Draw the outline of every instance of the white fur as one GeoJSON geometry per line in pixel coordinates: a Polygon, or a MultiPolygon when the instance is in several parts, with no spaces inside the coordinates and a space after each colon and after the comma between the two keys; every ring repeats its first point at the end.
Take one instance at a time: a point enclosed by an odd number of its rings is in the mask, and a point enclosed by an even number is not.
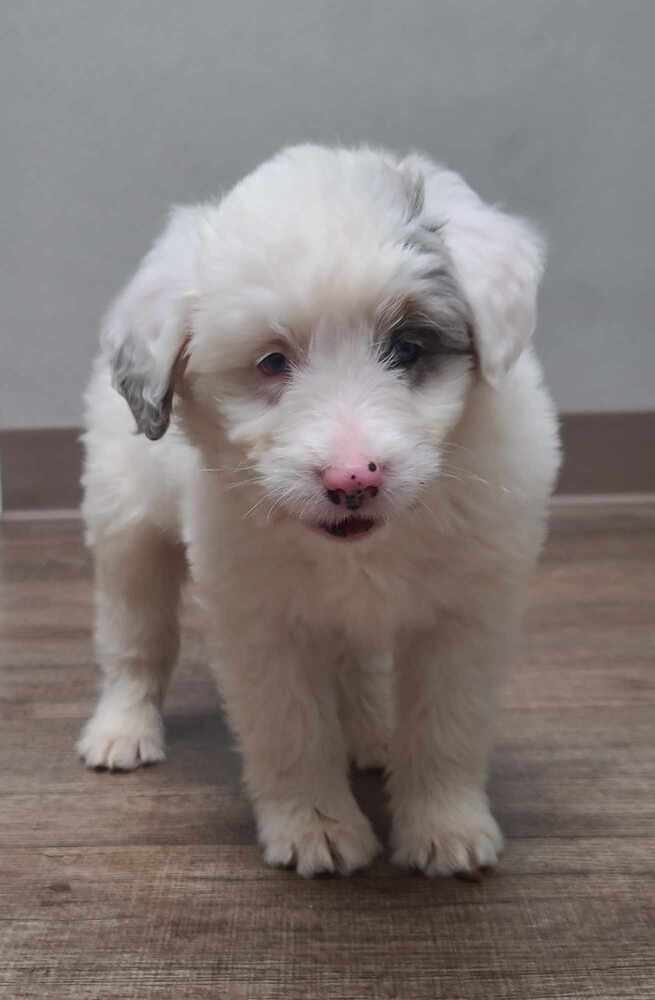
{"type": "Polygon", "coordinates": [[[515,648],[528,582],[544,537],[545,511],[558,463],[556,419],[529,342],[542,263],[542,245],[528,225],[484,204],[457,175],[420,157],[306,146],[286,150],[251,174],[221,201],[174,211],[170,224],[114,306],[103,331],[103,347],[88,391],[84,512],[97,563],[97,641],[105,686],[78,748],[88,765],[129,768],[164,756],[160,708],[177,650],[177,602],[185,567],[180,542],[185,543],[195,587],[206,609],[211,659],[227,712],[243,752],[246,779],[267,861],[294,865],[302,875],[362,867],[376,854],[378,842],[349,790],[348,763],[388,765],[395,861],[435,875],[493,865],[503,842],[483,792],[498,684],[515,648]],[[380,361],[372,344],[389,303],[409,297],[449,316],[459,296],[470,313],[480,365],[454,355],[416,387],[380,361]],[[318,475],[350,446],[385,466],[386,488],[368,507],[385,522],[363,539],[345,543],[307,526],[337,517],[318,475]],[[153,442],[136,433],[130,408],[110,384],[113,364],[115,385],[126,374],[154,407],[175,377],[174,415],[166,437],[153,442]],[[260,375],[255,363],[272,349],[288,353],[296,366],[288,384],[260,375]],[[431,286],[431,268],[448,270],[456,287],[450,298],[431,286]],[[171,375],[175,359],[189,333],[187,371],[171,375]]]}

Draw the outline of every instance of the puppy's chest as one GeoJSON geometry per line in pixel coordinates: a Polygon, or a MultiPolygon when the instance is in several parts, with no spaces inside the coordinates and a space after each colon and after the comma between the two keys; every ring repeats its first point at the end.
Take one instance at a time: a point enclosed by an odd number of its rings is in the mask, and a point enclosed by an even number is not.
{"type": "Polygon", "coordinates": [[[386,561],[366,560],[343,560],[318,567],[311,586],[304,593],[302,601],[304,616],[309,624],[327,625],[366,639],[391,635],[401,626],[426,624],[433,616],[438,602],[440,572],[437,566],[418,565],[401,558],[386,561]]]}

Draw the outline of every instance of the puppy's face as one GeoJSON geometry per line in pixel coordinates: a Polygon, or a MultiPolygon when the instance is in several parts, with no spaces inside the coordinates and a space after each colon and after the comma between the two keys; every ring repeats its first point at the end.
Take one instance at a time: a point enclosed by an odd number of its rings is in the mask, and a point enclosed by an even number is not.
{"type": "Polygon", "coordinates": [[[492,381],[510,366],[529,336],[540,260],[538,244],[523,225],[484,206],[458,177],[421,160],[403,164],[379,153],[302,147],[282,154],[252,174],[218,205],[201,206],[175,218],[111,314],[104,340],[114,349],[114,379],[147,436],[160,437],[167,425],[171,393],[167,379],[184,333],[191,336],[177,411],[183,428],[202,451],[232,500],[254,519],[292,519],[328,542],[363,540],[399,511],[421,506],[421,493],[442,473],[444,440],[461,415],[473,380],[482,376],[492,381]],[[155,303],[164,329],[157,334],[144,322],[140,339],[122,332],[141,301],[155,303]],[[165,322],[166,288],[173,320],[165,322]]]}
{"type": "Polygon", "coordinates": [[[424,488],[440,474],[442,442],[460,415],[473,374],[473,344],[465,305],[455,308],[451,297],[440,314],[436,300],[422,304],[410,295],[380,302],[377,308],[352,309],[348,319],[323,314],[300,328],[273,322],[267,331],[239,336],[228,352],[230,363],[224,368],[217,359],[201,377],[188,373],[195,401],[201,400],[205,441],[219,435],[219,424],[237,459],[224,475],[238,491],[246,510],[254,503],[253,517],[271,520],[289,516],[329,539],[359,541],[397,511],[418,505],[424,488]]]}
{"type": "MultiPolygon", "coordinates": [[[[255,519],[289,517],[331,540],[361,540],[397,511],[417,505],[426,486],[440,474],[442,441],[461,413],[473,374],[474,352],[472,316],[437,228],[421,220],[422,181],[383,169],[377,164],[378,197],[370,199],[371,178],[353,181],[349,176],[323,178],[324,191],[297,192],[298,209],[274,226],[274,236],[263,232],[270,223],[269,213],[247,221],[249,237],[232,246],[228,265],[221,244],[217,263],[210,244],[201,259],[188,376],[192,396],[201,406],[206,427],[201,436],[206,441],[221,432],[237,454],[239,471],[231,474],[232,481],[250,484],[239,491],[241,502],[255,519]]],[[[231,231],[239,214],[228,205],[216,223],[216,232],[231,231]]]]}

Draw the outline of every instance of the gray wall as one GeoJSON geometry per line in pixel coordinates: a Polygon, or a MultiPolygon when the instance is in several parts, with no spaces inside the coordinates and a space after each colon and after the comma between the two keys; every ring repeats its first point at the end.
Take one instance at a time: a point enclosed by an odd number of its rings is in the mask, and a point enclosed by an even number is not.
{"type": "Polygon", "coordinates": [[[304,139],[350,142],[366,140],[400,149],[419,146],[462,172],[484,195],[543,221],[551,243],[550,267],[543,291],[539,346],[558,403],[565,411],[655,408],[655,337],[653,333],[653,207],[655,203],[654,2],[618,0],[297,0],[11,0],[4,4],[0,51],[2,207],[0,427],[78,424],[80,397],[94,349],[100,315],[158,229],[170,202],[199,199],[223,189],[280,145],[304,139]]]}

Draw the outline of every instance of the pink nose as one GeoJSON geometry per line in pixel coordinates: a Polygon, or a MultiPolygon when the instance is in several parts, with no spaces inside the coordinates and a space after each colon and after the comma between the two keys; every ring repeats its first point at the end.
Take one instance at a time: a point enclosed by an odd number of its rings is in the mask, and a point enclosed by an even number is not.
{"type": "Polygon", "coordinates": [[[383,474],[379,464],[373,461],[358,461],[354,463],[328,466],[321,474],[323,482],[330,500],[337,505],[343,501],[349,509],[358,509],[367,497],[375,497],[383,481],[383,474]]]}

